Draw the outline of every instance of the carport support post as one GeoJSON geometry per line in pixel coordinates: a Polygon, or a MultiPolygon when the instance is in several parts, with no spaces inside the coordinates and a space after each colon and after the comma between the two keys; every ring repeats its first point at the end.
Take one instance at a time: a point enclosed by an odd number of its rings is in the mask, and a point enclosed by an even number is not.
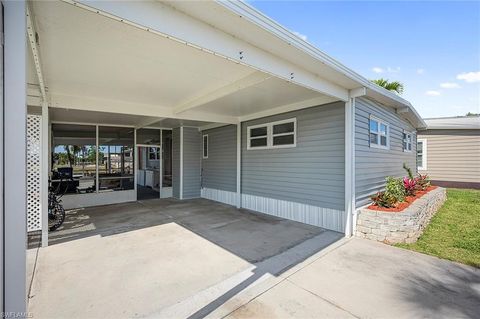
{"type": "Polygon", "coordinates": [[[236,166],[237,164],[236,181],[236,195],[237,197],[236,202],[236,206],[237,208],[241,208],[241,126],[241,122],[237,124],[237,161],[236,166]]]}
{"type": "Polygon", "coordinates": [[[355,98],[350,97],[345,104],[345,213],[346,217],[345,230],[345,236],[348,237],[352,236],[354,232],[354,225],[355,197],[355,124],[355,98]]]}
{"type": "Polygon", "coordinates": [[[44,101],[42,105],[41,138],[41,161],[40,159],[41,167],[41,218],[42,232],[41,241],[42,247],[48,246],[48,190],[49,184],[48,180],[49,174],[49,115],[48,104],[44,101]]]}
{"type": "Polygon", "coordinates": [[[3,284],[3,300],[1,312],[3,316],[10,314],[16,317],[26,317],[27,302],[26,281],[26,139],[26,121],[27,117],[26,106],[26,36],[27,32],[26,25],[26,1],[2,1],[4,8],[4,83],[3,128],[4,132],[3,151],[3,180],[3,211],[4,216],[3,231],[3,272],[2,276],[3,284]]]}
{"type": "Polygon", "coordinates": [[[179,173],[180,177],[179,188],[180,186],[179,195],[181,201],[183,198],[183,168],[184,164],[183,157],[184,154],[183,153],[184,144],[183,137],[183,126],[181,126],[179,130],[180,132],[180,162],[179,173]]]}

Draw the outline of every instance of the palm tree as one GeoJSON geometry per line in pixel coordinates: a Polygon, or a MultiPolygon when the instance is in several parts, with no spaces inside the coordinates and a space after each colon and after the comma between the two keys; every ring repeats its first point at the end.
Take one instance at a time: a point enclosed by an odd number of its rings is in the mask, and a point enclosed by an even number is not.
{"type": "Polygon", "coordinates": [[[394,81],[390,82],[386,79],[380,78],[381,79],[373,80],[372,81],[372,82],[390,91],[393,91],[397,93],[398,94],[402,94],[404,90],[404,88],[403,84],[397,81],[394,81]]]}

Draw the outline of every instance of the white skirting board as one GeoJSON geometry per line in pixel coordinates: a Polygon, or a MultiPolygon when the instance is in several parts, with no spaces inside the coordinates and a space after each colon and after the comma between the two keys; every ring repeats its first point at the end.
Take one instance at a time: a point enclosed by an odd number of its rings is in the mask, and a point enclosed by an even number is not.
{"type": "MultiPolygon", "coordinates": [[[[281,200],[246,194],[242,194],[242,199],[241,203],[243,208],[283,218],[332,230],[344,233],[346,220],[344,211],[314,206],[300,203],[281,200]]],[[[236,193],[227,191],[206,188],[202,188],[200,197],[212,200],[235,206],[236,204],[236,193]]]]}
{"type": "Polygon", "coordinates": [[[208,188],[202,188],[201,191],[201,197],[204,198],[212,200],[231,205],[235,206],[236,204],[237,193],[228,191],[214,189],[208,188]]]}

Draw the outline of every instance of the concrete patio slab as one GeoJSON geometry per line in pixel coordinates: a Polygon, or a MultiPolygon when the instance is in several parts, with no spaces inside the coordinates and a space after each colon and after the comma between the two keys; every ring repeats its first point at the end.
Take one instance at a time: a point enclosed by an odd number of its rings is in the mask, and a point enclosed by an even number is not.
{"type": "MultiPolygon", "coordinates": [[[[203,199],[185,201],[169,200],[156,200],[83,209],[69,212],[64,226],[50,236],[51,247],[39,248],[29,302],[29,310],[35,318],[112,318],[141,317],[153,314],[203,292],[259,264],[265,263],[298,245],[323,235],[299,255],[286,254],[281,263],[275,262],[276,267],[287,268],[314,254],[332,242],[342,238],[341,234],[271,216],[253,213],[203,199]]],[[[218,291],[221,295],[232,287],[227,285],[218,291]]],[[[273,271],[270,266],[261,271],[273,271]]]]}

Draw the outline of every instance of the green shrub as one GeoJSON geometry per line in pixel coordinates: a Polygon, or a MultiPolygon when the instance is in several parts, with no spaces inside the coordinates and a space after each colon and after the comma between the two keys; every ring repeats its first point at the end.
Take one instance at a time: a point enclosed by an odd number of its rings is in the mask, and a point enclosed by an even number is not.
{"type": "Polygon", "coordinates": [[[403,163],[403,168],[407,173],[409,179],[414,180],[414,176],[411,169],[405,164],[407,163],[403,163]]]}
{"type": "Polygon", "coordinates": [[[418,177],[417,175],[416,179],[417,188],[424,191],[429,187],[431,186],[431,182],[429,177],[426,173],[425,175],[418,174],[418,177]]]}
{"type": "Polygon", "coordinates": [[[386,178],[386,182],[385,193],[387,196],[392,197],[397,201],[395,202],[403,202],[405,199],[406,194],[405,193],[405,187],[404,187],[402,179],[397,179],[390,176],[386,178]]]}
{"type": "Polygon", "coordinates": [[[378,192],[377,194],[371,197],[371,198],[375,205],[382,207],[388,208],[395,207],[397,203],[396,199],[392,196],[383,192],[378,192]]]}
{"type": "Polygon", "coordinates": [[[386,186],[384,192],[380,192],[375,195],[371,197],[372,200],[377,206],[389,208],[394,207],[400,202],[403,202],[405,199],[406,193],[405,195],[405,190],[402,179],[396,179],[392,177],[386,177],[386,186]]]}

